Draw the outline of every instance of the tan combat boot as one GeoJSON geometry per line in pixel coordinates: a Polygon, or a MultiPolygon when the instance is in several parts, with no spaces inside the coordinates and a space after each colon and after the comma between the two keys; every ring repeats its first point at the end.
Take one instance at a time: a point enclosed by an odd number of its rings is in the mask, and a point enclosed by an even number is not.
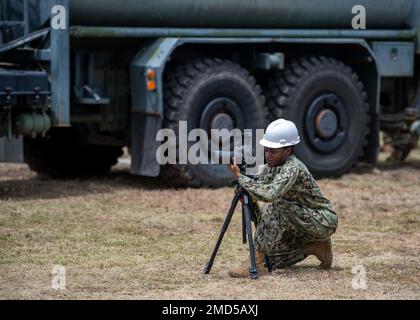
{"type": "Polygon", "coordinates": [[[328,241],[320,242],[315,242],[307,244],[304,248],[304,253],[309,256],[309,255],[313,255],[317,257],[321,262],[320,267],[322,269],[330,269],[332,265],[333,259],[332,244],[331,239],[326,240],[328,241]]]}
{"type": "MultiPolygon", "coordinates": [[[[233,268],[229,271],[229,275],[234,278],[249,278],[250,276],[250,259],[248,258],[244,263],[239,266],[237,266],[233,268]]],[[[265,266],[265,256],[264,252],[260,251],[256,251],[256,264],[258,271],[259,276],[261,276],[267,274],[268,272],[267,268],[265,266]]]]}

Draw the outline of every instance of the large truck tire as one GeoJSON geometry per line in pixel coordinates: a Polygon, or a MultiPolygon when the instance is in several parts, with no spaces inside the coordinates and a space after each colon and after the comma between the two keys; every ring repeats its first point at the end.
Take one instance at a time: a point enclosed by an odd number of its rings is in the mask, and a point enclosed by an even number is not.
{"type": "MultiPolygon", "coordinates": [[[[232,61],[215,58],[204,58],[180,63],[170,67],[166,72],[164,100],[165,104],[165,128],[171,129],[178,135],[179,121],[188,121],[188,132],[195,128],[200,128],[205,130],[210,137],[211,129],[264,129],[267,123],[267,112],[265,108],[265,100],[261,89],[253,76],[240,66],[232,61]]],[[[200,164],[196,165],[187,164],[163,165],[161,177],[177,185],[196,187],[206,186],[211,187],[218,187],[228,185],[233,177],[227,165],[200,164]]]]}
{"type": "Polygon", "coordinates": [[[341,176],[352,168],[363,154],[363,149],[368,143],[367,139],[369,132],[368,98],[363,85],[358,76],[350,67],[335,59],[323,57],[306,57],[292,60],[283,71],[275,73],[269,82],[266,91],[267,102],[272,119],[285,118],[295,122],[301,135],[302,143],[296,147],[296,155],[304,162],[315,177],[320,178],[341,176]]]}
{"type": "Polygon", "coordinates": [[[24,143],[24,159],[31,169],[41,175],[56,178],[71,178],[98,175],[106,173],[118,162],[118,158],[123,154],[122,147],[92,145],[80,144],[74,137],[71,130],[65,129],[59,129],[51,131],[49,138],[39,138],[35,139],[25,138],[24,143]]]}

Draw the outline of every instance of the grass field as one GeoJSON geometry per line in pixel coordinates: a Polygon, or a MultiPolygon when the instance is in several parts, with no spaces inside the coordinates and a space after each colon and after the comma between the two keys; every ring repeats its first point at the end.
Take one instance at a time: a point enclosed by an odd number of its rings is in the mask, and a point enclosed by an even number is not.
{"type": "Polygon", "coordinates": [[[5,164],[0,165],[0,298],[5,299],[349,299],[420,299],[420,153],[418,150],[405,165],[397,167],[382,164],[372,172],[356,172],[339,179],[319,181],[323,191],[333,202],[340,219],[340,227],[333,239],[335,258],[334,269],[327,271],[317,270],[318,261],[312,257],[293,267],[278,271],[257,281],[229,279],[228,269],[248,256],[246,248],[241,242],[241,215],[237,213],[224,241],[211,274],[206,276],[201,273],[218,235],[232,197],[232,191],[228,188],[216,190],[170,189],[160,181],[129,176],[125,168],[117,168],[106,177],[87,180],[57,181],[40,179],[25,166],[5,164]],[[55,264],[66,267],[66,290],[52,290],[52,269],[55,264]],[[352,289],[352,267],[362,264],[366,271],[366,290],[352,289]]]}

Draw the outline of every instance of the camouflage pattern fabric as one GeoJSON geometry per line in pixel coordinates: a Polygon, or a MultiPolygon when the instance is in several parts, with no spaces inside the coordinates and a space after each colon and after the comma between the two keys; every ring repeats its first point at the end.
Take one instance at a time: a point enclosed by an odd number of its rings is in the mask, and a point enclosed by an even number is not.
{"type": "Polygon", "coordinates": [[[243,175],[239,177],[239,184],[248,191],[255,200],[270,203],[256,211],[257,221],[255,235],[255,249],[265,252],[274,268],[283,268],[298,263],[307,257],[304,253],[304,246],[310,242],[327,240],[337,230],[338,218],[329,200],[324,197],[318,185],[306,167],[296,156],[292,155],[287,160],[284,165],[274,168],[269,168],[265,166],[263,171],[256,180],[243,175]]]}
{"type": "Polygon", "coordinates": [[[393,149],[391,156],[386,161],[397,163],[402,162],[406,160],[413,149],[415,149],[418,143],[419,137],[412,129],[412,126],[420,116],[419,111],[412,108],[408,108],[405,112],[405,119],[400,128],[393,132],[389,133],[389,135],[393,149]]]}
{"type": "Polygon", "coordinates": [[[392,142],[393,152],[387,161],[394,162],[400,162],[405,161],[413,149],[417,146],[418,140],[418,136],[408,130],[400,130],[392,135],[392,142]]]}

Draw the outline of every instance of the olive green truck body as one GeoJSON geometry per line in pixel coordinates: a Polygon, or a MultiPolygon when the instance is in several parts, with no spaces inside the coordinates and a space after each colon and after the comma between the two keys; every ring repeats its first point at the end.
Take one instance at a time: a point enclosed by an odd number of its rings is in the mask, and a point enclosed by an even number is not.
{"type": "Polygon", "coordinates": [[[179,164],[161,166],[157,161],[156,152],[161,144],[155,137],[161,128],[177,129],[180,121],[188,121],[188,128],[216,129],[227,128],[254,129],[263,128],[271,118],[285,117],[296,122],[304,142],[295,151],[317,176],[338,176],[346,172],[358,162],[376,163],[378,157],[380,129],[391,133],[404,127],[406,108],[420,111],[419,68],[420,0],[317,0],[313,1],[295,0],[212,0],[115,1],[103,0],[0,0],[0,137],[24,137],[25,160],[34,171],[60,176],[106,172],[117,160],[123,147],[128,147],[132,157],[131,170],[133,174],[156,177],[160,175],[180,184],[217,186],[226,184],[230,178],[228,169],[222,166],[179,164]]]}

